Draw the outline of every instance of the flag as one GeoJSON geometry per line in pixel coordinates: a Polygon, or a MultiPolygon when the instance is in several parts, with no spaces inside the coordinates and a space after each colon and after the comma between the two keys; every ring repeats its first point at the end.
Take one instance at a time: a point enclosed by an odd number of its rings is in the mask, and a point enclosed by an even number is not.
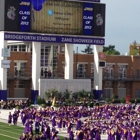
{"type": "Polygon", "coordinates": [[[52,106],[56,105],[55,104],[56,98],[54,97],[53,99],[52,106]]]}

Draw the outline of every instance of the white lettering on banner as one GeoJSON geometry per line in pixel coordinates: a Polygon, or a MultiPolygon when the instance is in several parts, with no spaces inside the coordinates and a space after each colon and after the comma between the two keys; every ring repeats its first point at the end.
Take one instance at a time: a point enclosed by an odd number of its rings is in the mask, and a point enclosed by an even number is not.
{"type": "Polygon", "coordinates": [[[83,19],[86,19],[93,20],[93,16],[83,16],[83,19]]]}
{"type": "Polygon", "coordinates": [[[37,36],[37,41],[56,41],[56,37],[45,37],[37,36]]]}
{"type": "Polygon", "coordinates": [[[30,15],[30,11],[26,11],[22,12],[24,11],[19,11],[20,16],[21,14],[21,19],[22,19],[20,23],[20,25],[24,25],[28,26],[29,25],[29,21],[26,21],[30,15]]]}
{"type": "Polygon", "coordinates": [[[36,40],[36,36],[33,36],[29,35],[31,36],[26,35],[28,36],[24,35],[7,35],[6,34],[5,39],[9,39],[10,41],[10,39],[15,40],[28,40],[26,41],[31,40],[36,40]]]}
{"type": "Polygon", "coordinates": [[[30,2],[21,2],[20,5],[24,5],[29,6],[30,4],[30,2]]]}
{"type": "Polygon", "coordinates": [[[93,11],[93,8],[87,7],[85,7],[84,11],[93,11]]]}
{"type": "Polygon", "coordinates": [[[30,11],[26,11],[22,12],[24,11],[19,11],[19,14],[22,15],[30,15],[30,11]]]}
{"type": "Polygon", "coordinates": [[[22,16],[22,20],[26,20],[27,18],[27,16],[22,16]]]}
{"type": "Polygon", "coordinates": [[[93,43],[93,40],[91,39],[73,39],[73,43],[93,43]]]}
{"type": "Polygon", "coordinates": [[[21,21],[21,25],[29,25],[29,22],[21,21]]]}
{"type": "Polygon", "coordinates": [[[39,35],[34,35],[28,34],[30,35],[22,34],[24,35],[20,34],[5,34],[5,40],[15,40],[26,41],[30,41],[45,42],[54,42],[65,43],[86,44],[90,44],[103,45],[105,42],[105,40],[100,38],[82,38],[74,37],[66,36],[68,37],[59,36],[55,36],[39,35]]]}
{"type": "Polygon", "coordinates": [[[89,24],[90,24],[91,21],[87,21],[84,23],[89,24]]]}
{"type": "Polygon", "coordinates": [[[62,38],[61,41],[64,42],[68,42],[66,43],[71,42],[72,42],[72,38],[62,38]]]}
{"type": "Polygon", "coordinates": [[[98,39],[94,40],[94,43],[97,44],[104,44],[104,40],[96,40],[98,39]]]}
{"type": "Polygon", "coordinates": [[[84,29],[92,29],[92,26],[85,26],[84,29]]]}
{"type": "Polygon", "coordinates": [[[83,16],[84,21],[85,25],[84,26],[84,30],[91,30],[92,28],[92,23],[91,23],[93,19],[93,16],[83,16]]]}

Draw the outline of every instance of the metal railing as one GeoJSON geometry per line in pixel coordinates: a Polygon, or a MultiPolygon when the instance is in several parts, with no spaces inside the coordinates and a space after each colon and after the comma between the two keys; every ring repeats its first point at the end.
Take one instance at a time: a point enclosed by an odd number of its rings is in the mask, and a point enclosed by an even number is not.
{"type": "MultiPolygon", "coordinates": [[[[104,74],[103,77],[103,79],[104,81],[109,80],[122,80],[131,81],[135,80],[136,81],[140,81],[140,75],[136,75],[122,74],[123,75],[118,74],[112,75],[108,75],[104,74]]],[[[32,73],[30,72],[14,73],[16,72],[8,72],[7,75],[8,78],[19,78],[23,79],[30,78],[32,77],[32,73]]],[[[64,79],[65,76],[64,73],[52,73],[50,77],[48,74],[45,78],[45,75],[42,76],[40,75],[41,80],[42,79],[64,79]]],[[[93,73],[89,75],[87,74],[82,73],[78,73],[72,78],[77,79],[89,79],[93,80],[94,79],[94,75],[93,73]]]]}
{"type": "Polygon", "coordinates": [[[115,75],[103,75],[103,79],[106,80],[127,80],[125,81],[132,80],[140,80],[140,75],[136,75],[122,74],[117,74],[115,75]]]}
{"type": "MultiPolygon", "coordinates": [[[[45,78],[45,75],[39,77],[42,79],[46,79],[44,78],[51,79],[64,79],[65,76],[64,73],[56,73],[58,74],[53,74],[50,76],[47,75],[45,78]]],[[[94,78],[86,75],[88,74],[83,74],[79,73],[72,78],[77,79],[89,79],[94,78]]]]}
{"type": "Polygon", "coordinates": [[[27,78],[31,78],[32,74],[31,76],[31,72],[23,72],[19,73],[13,72],[8,72],[7,75],[8,78],[21,78],[22,79],[27,78]]]}

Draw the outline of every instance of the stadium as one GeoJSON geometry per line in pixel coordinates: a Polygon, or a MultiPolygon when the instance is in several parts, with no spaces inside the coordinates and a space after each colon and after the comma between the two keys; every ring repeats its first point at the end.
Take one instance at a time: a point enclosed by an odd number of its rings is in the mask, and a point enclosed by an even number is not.
{"type": "Polygon", "coordinates": [[[140,138],[140,106],[138,106],[139,100],[134,98],[139,96],[139,91],[136,90],[140,79],[135,77],[133,73],[127,76],[127,71],[131,72],[135,58],[130,62],[131,56],[116,60],[117,56],[107,56],[103,51],[103,45],[105,45],[105,21],[106,5],[97,0],[9,0],[0,0],[1,4],[0,6],[1,10],[0,18],[4,19],[0,25],[0,47],[1,59],[0,64],[1,66],[0,71],[1,75],[0,80],[0,139],[5,140],[19,139],[22,140],[62,140],[66,139],[73,140],[122,140],[135,140],[140,138]],[[94,45],[94,55],[81,55],[73,51],[75,44],[94,45]],[[134,88],[135,81],[137,79],[137,83],[134,88]],[[131,87],[130,94],[127,91],[131,87]],[[109,61],[112,57],[112,62],[109,61]]]}

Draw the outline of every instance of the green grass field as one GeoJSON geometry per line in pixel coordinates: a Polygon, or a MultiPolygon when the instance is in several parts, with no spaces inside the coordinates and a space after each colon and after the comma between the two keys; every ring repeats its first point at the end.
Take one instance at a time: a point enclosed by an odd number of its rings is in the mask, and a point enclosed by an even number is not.
{"type": "MultiPolygon", "coordinates": [[[[10,125],[12,126],[7,125],[9,124],[3,123],[0,122],[0,140],[19,140],[21,134],[23,133],[24,129],[23,127],[16,126],[10,125]]],[[[64,140],[64,138],[60,136],[59,135],[60,140],[64,140]]]]}

